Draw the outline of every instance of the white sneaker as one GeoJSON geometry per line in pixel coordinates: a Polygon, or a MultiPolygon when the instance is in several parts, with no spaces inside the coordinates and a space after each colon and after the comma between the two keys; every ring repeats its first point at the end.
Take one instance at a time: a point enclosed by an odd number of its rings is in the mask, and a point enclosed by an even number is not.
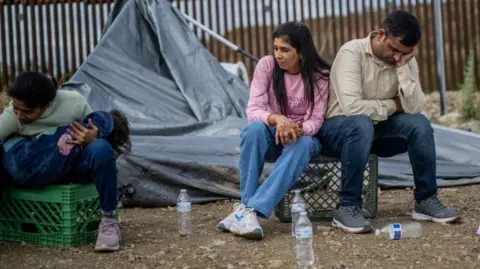
{"type": "Polygon", "coordinates": [[[229,232],[230,230],[231,222],[232,224],[235,220],[236,222],[236,215],[241,215],[240,211],[244,209],[245,207],[245,205],[240,203],[235,203],[233,207],[233,212],[224,219],[218,223],[217,228],[226,232],[229,232]]]}
{"type": "Polygon", "coordinates": [[[238,214],[235,214],[234,219],[230,226],[230,232],[234,233],[238,235],[246,238],[255,240],[259,240],[263,239],[263,230],[258,222],[257,215],[254,209],[250,208],[244,208],[241,210],[239,210],[238,214]]]}

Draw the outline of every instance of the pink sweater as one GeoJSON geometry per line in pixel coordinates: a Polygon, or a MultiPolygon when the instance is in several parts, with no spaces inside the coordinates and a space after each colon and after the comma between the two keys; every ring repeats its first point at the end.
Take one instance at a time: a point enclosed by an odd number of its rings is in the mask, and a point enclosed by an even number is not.
{"type": "MultiPolygon", "coordinates": [[[[310,105],[306,99],[304,85],[301,74],[293,75],[285,72],[285,83],[288,99],[289,113],[288,118],[298,124],[302,123],[304,135],[315,135],[323,124],[328,97],[328,90],[329,84],[328,80],[318,80],[314,96],[314,109],[312,110],[310,105]]],[[[259,60],[256,66],[250,89],[250,95],[246,113],[249,121],[255,121],[259,120],[268,125],[267,118],[270,114],[281,114],[280,108],[276,101],[273,88],[273,83],[270,83],[273,79],[274,60],[273,56],[265,56],[259,60]]]]}

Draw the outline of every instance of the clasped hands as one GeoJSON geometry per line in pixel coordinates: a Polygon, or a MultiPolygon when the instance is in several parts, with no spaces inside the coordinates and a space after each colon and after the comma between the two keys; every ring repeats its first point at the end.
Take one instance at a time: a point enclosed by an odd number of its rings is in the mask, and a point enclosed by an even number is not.
{"type": "Polygon", "coordinates": [[[275,142],[278,145],[280,142],[283,146],[287,146],[292,139],[296,143],[299,137],[303,135],[303,125],[295,123],[286,117],[282,115],[274,114],[270,114],[267,120],[269,124],[276,127],[275,142]]]}

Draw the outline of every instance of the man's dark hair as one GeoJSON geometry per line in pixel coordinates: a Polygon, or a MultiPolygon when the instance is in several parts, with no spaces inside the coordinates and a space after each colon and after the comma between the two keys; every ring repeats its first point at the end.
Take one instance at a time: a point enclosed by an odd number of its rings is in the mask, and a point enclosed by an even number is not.
{"type": "Polygon", "coordinates": [[[386,32],[387,36],[399,37],[403,45],[410,47],[412,47],[418,44],[421,38],[421,32],[419,23],[416,17],[412,14],[406,11],[401,10],[397,10],[388,14],[381,24],[380,28],[383,28],[386,32]]]}
{"type": "Polygon", "coordinates": [[[44,107],[55,98],[57,90],[55,83],[51,77],[41,73],[37,72],[32,72],[24,72],[17,76],[12,85],[8,90],[9,97],[16,99],[23,102],[27,106],[32,109],[35,108],[44,107]]]}

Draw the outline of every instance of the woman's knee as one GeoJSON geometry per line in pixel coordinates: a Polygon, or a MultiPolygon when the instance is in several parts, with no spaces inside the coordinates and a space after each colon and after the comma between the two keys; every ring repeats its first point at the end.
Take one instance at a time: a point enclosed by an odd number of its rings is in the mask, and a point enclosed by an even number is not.
{"type": "Polygon", "coordinates": [[[243,140],[250,139],[258,137],[265,137],[268,133],[268,127],[264,122],[260,121],[254,121],[249,123],[243,131],[241,135],[241,139],[243,140]]]}
{"type": "Polygon", "coordinates": [[[292,147],[292,150],[303,153],[304,154],[309,153],[309,156],[313,156],[319,153],[321,149],[320,141],[316,137],[310,136],[300,136],[296,142],[291,141],[289,146],[292,147]]]}

